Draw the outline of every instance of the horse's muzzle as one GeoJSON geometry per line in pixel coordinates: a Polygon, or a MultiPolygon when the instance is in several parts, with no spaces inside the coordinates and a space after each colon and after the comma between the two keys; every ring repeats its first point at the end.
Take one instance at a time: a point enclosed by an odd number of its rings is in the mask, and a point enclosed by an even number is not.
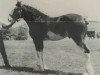
{"type": "Polygon", "coordinates": [[[12,23],[16,21],[10,16],[8,17],[8,21],[12,23]]]}

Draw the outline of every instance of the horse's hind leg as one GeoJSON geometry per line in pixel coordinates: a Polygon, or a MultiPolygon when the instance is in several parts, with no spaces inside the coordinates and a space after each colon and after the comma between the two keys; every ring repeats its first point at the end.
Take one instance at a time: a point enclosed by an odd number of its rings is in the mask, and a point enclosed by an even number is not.
{"type": "Polygon", "coordinates": [[[92,64],[91,64],[90,51],[86,46],[84,42],[84,39],[81,37],[72,37],[72,38],[79,47],[83,49],[85,54],[86,54],[87,58],[86,65],[86,73],[85,71],[84,75],[94,75],[94,70],[92,64]]]}

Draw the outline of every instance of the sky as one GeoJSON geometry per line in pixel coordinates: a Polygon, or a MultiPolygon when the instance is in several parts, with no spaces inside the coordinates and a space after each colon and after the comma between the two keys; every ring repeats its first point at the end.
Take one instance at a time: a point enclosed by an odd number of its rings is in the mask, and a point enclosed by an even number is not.
{"type": "MultiPolygon", "coordinates": [[[[52,17],[64,15],[64,14],[75,13],[81,15],[86,18],[88,19],[86,20],[95,21],[100,21],[100,0],[19,0],[22,1],[23,4],[26,4],[36,8],[42,12],[52,17]]],[[[14,8],[17,1],[18,0],[0,0],[0,22],[2,22],[6,24],[10,23],[8,22],[8,18],[9,14],[13,8],[14,8]]]]}

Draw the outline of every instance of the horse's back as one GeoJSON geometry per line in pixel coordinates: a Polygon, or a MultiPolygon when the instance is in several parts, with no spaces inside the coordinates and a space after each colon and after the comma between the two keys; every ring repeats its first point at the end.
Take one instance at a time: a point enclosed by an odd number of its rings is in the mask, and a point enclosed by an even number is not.
{"type": "Polygon", "coordinates": [[[67,14],[66,17],[67,17],[73,21],[80,21],[84,18],[80,15],[76,14],[67,14]]]}

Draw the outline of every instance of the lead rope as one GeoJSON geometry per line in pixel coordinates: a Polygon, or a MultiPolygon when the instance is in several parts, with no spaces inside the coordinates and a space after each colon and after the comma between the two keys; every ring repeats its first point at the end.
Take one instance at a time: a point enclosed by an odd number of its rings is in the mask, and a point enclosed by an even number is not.
{"type": "Polygon", "coordinates": [[[12,26],[16,21],[12,23],[6,28],[6,30],[2,32],[2,35],[6,33],[9,28],[12,27],[12,26]]]}

